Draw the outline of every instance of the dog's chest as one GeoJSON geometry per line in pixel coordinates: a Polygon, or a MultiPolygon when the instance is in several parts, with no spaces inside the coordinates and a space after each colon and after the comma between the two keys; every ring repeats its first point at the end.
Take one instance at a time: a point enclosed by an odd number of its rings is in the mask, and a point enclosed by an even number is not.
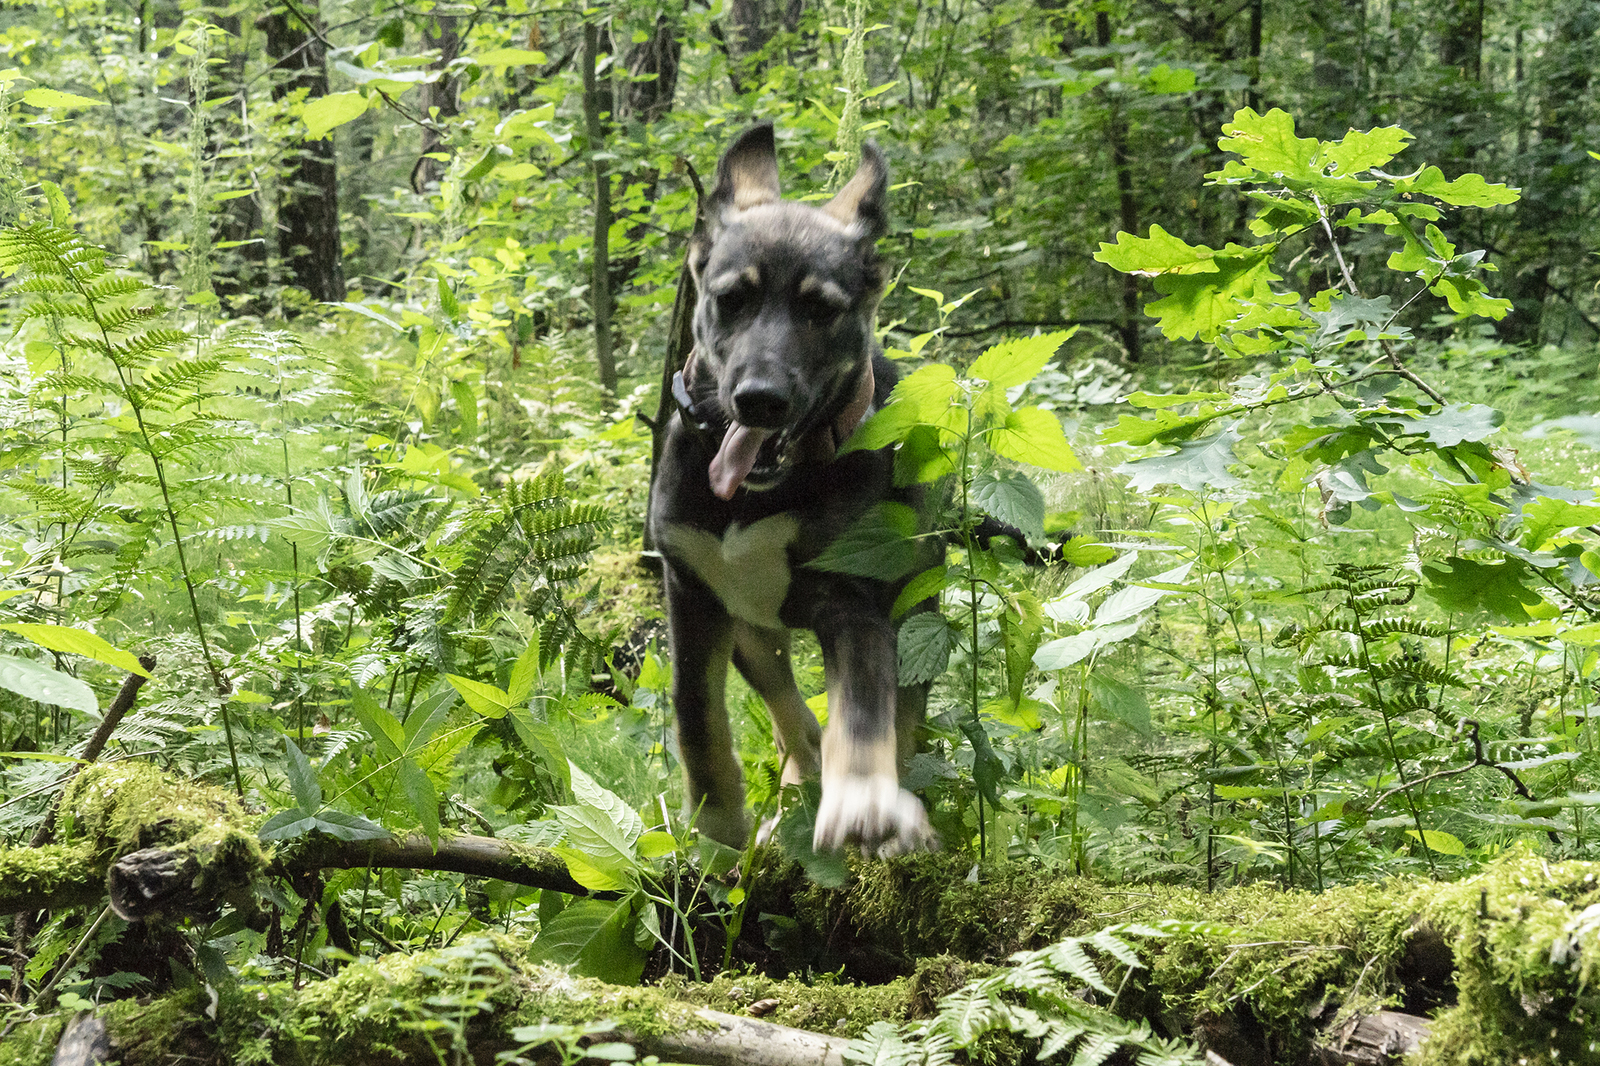
{"type": "Polygon", "coordinates": [[[668,524],[664,544],[670,554],[688,565],[720,599],[730,615],[753,625],[773,629],[784,628],[779,616],[792,580],[788,551],[801,528],[796,516],[782,512],[743,526],[735,521],[719,536],[687,524],[668,524]]]}

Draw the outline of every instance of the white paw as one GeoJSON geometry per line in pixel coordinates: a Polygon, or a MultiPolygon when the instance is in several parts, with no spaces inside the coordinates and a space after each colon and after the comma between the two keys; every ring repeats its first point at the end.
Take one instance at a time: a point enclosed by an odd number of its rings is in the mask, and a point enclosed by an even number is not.
{"type": "Polygon", "coordinates": [[[825,781],[815,827],[813,846],[818,851],[837,851],[849,843],[857,843],[865,850],[886,857],[937,846],[937,839],[928,822],[924,808],[916,796],[900,787],[892,775],[842,777],[825,781]]]}
{"type": "Polygon", "coordinates": [[[760,822],[756,836],[756,842],[758,846],[764,846],[772,841],[776,833],[782,816],[780,812],[760,822]]]}
{"type": "Polygon", "coordinates": [[[707,806],[700,807],[698,812],[690,810],[684,812],[685,820],[693,819],[694,826],[703,834],[733,849],[743,849],[749,838],[749,818],[742,808],[736,809],[707,806]]]}

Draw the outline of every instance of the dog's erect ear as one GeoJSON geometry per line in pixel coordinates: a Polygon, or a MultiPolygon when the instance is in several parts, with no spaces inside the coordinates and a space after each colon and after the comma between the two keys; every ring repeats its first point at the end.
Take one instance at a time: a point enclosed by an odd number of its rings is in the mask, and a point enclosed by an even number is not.
{"type": "Polygon", "coordinates": [[[725,222],[728,213],[778,201],[781,195],[772,122],[764,122],[756,125],[741,135],[727,150],[718,164],[715,187],[712,194],[708,222],[713,233],[725,222]]]}
{"type": "Polygon", "coordinates": [[[861,145],[861,164],[853,177],[821,210],[848,226],[857,226],[865,238],[874,242],[887,231],[886,203],[888,180],[888,167],[883,155],[874,142],[868,140],[861,145]]]}

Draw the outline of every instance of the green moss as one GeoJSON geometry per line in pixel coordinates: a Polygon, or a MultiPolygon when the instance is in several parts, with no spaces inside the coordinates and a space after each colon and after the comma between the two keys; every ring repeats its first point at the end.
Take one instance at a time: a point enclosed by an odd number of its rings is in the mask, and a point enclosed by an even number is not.
{"type": "Polygon", "coordinates": [[[0,1041],[0,1066],[47,1066],[52,1062],[56,1048],[69,1017],[68,1011],[27,1020],[15,1025],[0,1041]]]}
{"type": "Polygon", "coordinates": [[[1477,874],[1419,895],[1421,914],[1451,941],[1455,954],[1459,1004],[1441,1017],[1419,1061],[1428,1064],[1500,1064],[1600,1063],[1600,864],[1575,861],[1551,863],[1522,847],[1477,874]]]}
{"type": "Polygon", "coordinates": [[[0,849],[0,893],[7,897],[50,892],[62,886],[93,878],[104,871],[104,864],[96,862],[95,851],[89,843],[81,841],[70,844],[55,844],[38,847],[20,847],[0,849]]]}

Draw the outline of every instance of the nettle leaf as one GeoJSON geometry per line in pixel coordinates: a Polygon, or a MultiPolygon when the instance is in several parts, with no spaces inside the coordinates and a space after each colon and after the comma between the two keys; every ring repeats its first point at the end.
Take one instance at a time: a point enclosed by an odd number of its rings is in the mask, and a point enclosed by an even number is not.
{"type": "Polygon", "coordinates": [[[1122,723],[1145,737],[1149,737],[1152,731],[1150,706],[1146,697],[1140,688],[1097,670],[1090,673],[1088,680],[1091,698],[1107,717],[1122,723]]]}
{"type": "Polygon", "coordinates": [[[984,471],[974,478],[971,488],[973,502],[985,513],[1022,531],[1028,538],[1039,539],[1044,536],[1045,501],[1039,488],[1023,472],[1011,470],[984,471]]]}
{"type": "Polygon", "coordinates": [[[1076,332],[1076,327],[1072,330],[1054,332],[1035,337],[1003,342],[988,349],[973,362],[967,376],[989,382],[1003,389],[1009,388],[1029,382],[1040,372],[1059,349],[1076,332]]]}
{"type": "Polygon", "coordinates": [[[1543,497],[1522,508],[1522,534],[1520,541],[1523,547],[1537,552],[1554,537],[1570,529],[1600,524],[1600,504],[1579,504],[1564,500],[1543,497]]]}
{"type": "Polygon", "coordinates": [[[862,515],[818,556],[805,565],[817,569],[856,576],[893,580],[906,574],[916,562],[915,537],[918,533],[916,513],[908,505],[886,501],[877,505],[862,515]]]}
{"type": "Polygon", "coordinates": [[[0,657],[0,686],[37,702],[92,713],[99,709],[93,690],[86,683],[34,660],[11,656],[0,657]]]}
{"type": "Polygon", "coordinates": [[[922,484],[934,481],[954,472],[956,460],[944,446],[939,429],[931,425],[919,424],[907,433],[895,455],[894,481],[896,485],[922,484]]]}
{"type": "Polygon", "coordinates": [[[440,833],[439,800],[435,787],[427,774],[411,757],[400,759],[398,766],[398,777],[401,788],[409,803],[412,813],[417,819],[429,841],[437,848],[440,833]]]}
{"type": "Polygon", "coordinates": [[[1063,472],[1083,469],[1067,442],[1057,415],[1036,406],[1029,406],[1014,410],[1007,414],[1004,424],[996,427],[988,433],[987,444],[996,454],[1046,469],[1063,472]]]}
{"type": "Polygon", "coordinates": [[[1071,636],[1047,642],[1036,651],[1033,657],[1035,666],[1044,671],[1060,670],[1075,664],[1087,658],[1099,649],[1121,641],[1135,634],[1142,624],[1142,619],[1135,618],[1128,621],[1104,627],[1096,627],[1071,636]]]}
{"type": "Polygon", "coordinates": [[[1501,620],[1519,623],[1529,621],[1528,608],[1538,606],[1544,600],[1530,585],[1538,579],[1525,562],[1514,558],[1507,558],[1499,562],[1485,563],[1452,556],[1445,560],[1425,564],[1422,569],[1427,582],[1426,592],[1447,611],[1471,612],[1482,609],[1501,620]]]}
{"type": "Polygon", "coordinates": [[[1453,181],[1447,180],[1438,166],[1427,166],[1415,178],[1398,180],[1394,186],[1397,194],[1424,194],[1455,206],[1469,206],[1486,207],[1515,203],[1520,197],[1520,191],[1505,184],[1489,184],[1480,174],[1468,173],[1453,181]]]}
{"type": "Polygon", "coordinates": [[[1430,443],[1438,447],[1452,447],[1466,441],[1480,441],[1492,434],[1503,421],[1503,415],[1493,408],[1479,404],[1450,404],[1434,414],[1414,419],[1394,419],[1405,433],[1426,435],[1430,443]]]}
{"type": "Polygon", "coordinates": [[[1228,471],[1228,467],[1238,461],[1232,445],[1240,439],[1235,422],[1214,435],[1182,444],[1175,453],[1136,460],[1120,465],[1116,471],[1128,476],[1130,485],[1138,492],[1149,493],[1160,484],[1175,484],[1190,491],[1198,492],[1205,488],[1227,489],[1239,486],[1242,482],[1228,471]]]}
{"type": "Polygon", "coordinates": [[[900,626],[898,638],[899,685],[909,686],[934,680],[944,672],[957,641],[958,632],[939,611],[924,611],[911,616],[900,626]]]}
{"type": "Polygon", "coordinates": [[[901,441],[920,421],[919,407],[914,401],[892,401],[863,422],[838,450],[840,455],[859,450],[876,450],[901,441]]]}
{"type": "Polygon", "coordinates": [[[898,618],[922,602],[939,596],[949,586],[949,569],[942,563],[913,577],[900,592],[891,608],[891,618],[898,618]]]}
{"type": "Polygon", "coordinates": [[[919,369],[896,384],[891,396],[891,403],[909,403],[923,421],[934,422],[954,400],[958,389],[955,370],[946,364],[932,363],[919,369]]]}
{"type": "Polygon", "coordinates": [[[25,91],[22,96],[23,103],[43,109],[56,107],[73,108],[103,106],[107,101],[87,97],[77,94],[40,87],[25,91]]]}

